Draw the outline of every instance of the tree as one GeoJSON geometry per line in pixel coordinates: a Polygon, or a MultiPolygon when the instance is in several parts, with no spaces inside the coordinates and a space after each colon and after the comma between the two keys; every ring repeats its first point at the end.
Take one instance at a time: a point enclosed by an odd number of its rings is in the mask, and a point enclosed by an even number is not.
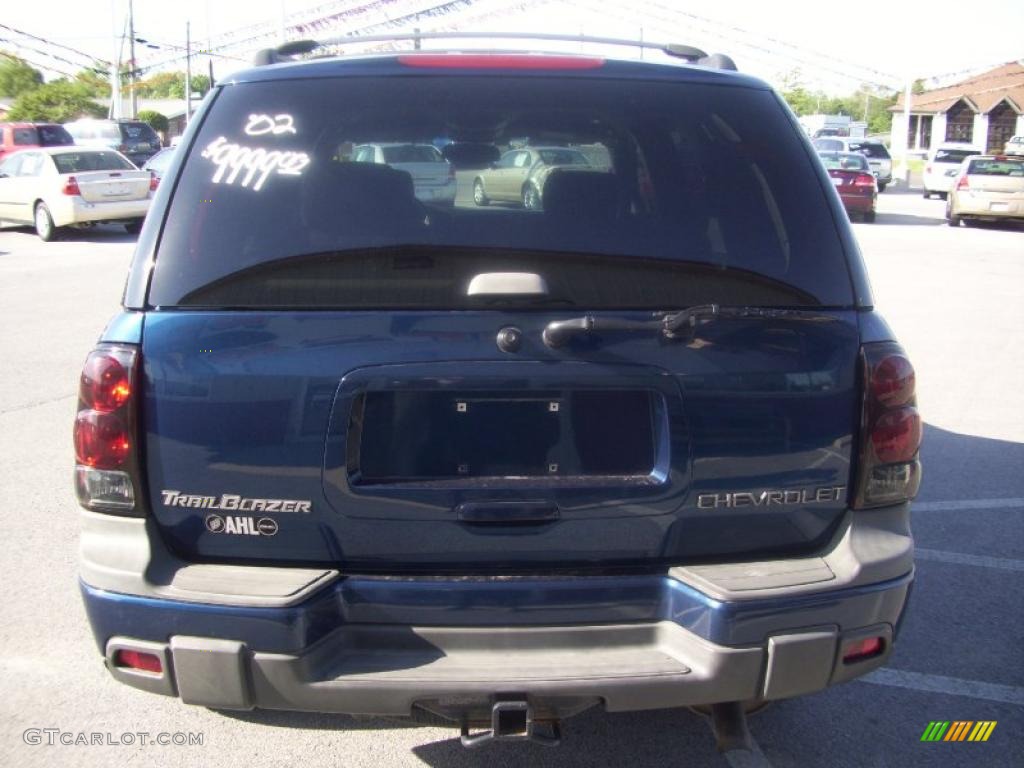
{"type": "Polygon", "coordinates": [[[74,82],[81,85],[88,90],[93,97],[98,98],[108,98],[111,94],[111,88],[109,74],[104,74],[100,70],[88,69],[83,69],[76,74],[74,82]]]}
{"type": "Polygon", "coordinates": [[[153,110],[142,110],[137,115],[138,119],[150,125],[156,131],[165,134],[169,126],[168,118],[163,114],[153,110]]]}
{"type": "Polygon", "coordinates": [[[75,83],[62,79],[41,85],[35,89],[21,94],[16,100],[7,116],[10,121],[66,122],[82,117],[101,117],[106,115],[106,108],[95,103],[89,90],[80,83],[75,83]]]}
{"type": "MultiPolygon", "coordinates": [[[[175,72],[164,72],[158,73],[141,82],[136,86],[138,95],[143,98],[166,99],[171,98],[184,99],[185,95],[184,83],[185,79],[185,72],[179,71],[175,72]]],[[[193,93],[205,94],[210,88],[209,76],[198,74],[192,76],[192,87],[193,93]]]]}
{"type": "Polygon", "coordinates": [[[43,77],[41,73],[19,58],[6,53],[0,52],[0,96],[15,97],[39,87],[43,84],[43,77]]]}

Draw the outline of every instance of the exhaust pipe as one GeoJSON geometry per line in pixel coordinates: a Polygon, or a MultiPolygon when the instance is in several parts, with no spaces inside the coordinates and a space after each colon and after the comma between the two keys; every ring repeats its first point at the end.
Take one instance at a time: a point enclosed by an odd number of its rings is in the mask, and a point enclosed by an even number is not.
{"type": "Polygon", "coordinates": [[[718,750],[722,753],[738,750],[752,751],[752,744],[750,734],[748,729],[746,712],[741,702],[725,702],[711,705],[711,724],[716,739],[718,750]]]}

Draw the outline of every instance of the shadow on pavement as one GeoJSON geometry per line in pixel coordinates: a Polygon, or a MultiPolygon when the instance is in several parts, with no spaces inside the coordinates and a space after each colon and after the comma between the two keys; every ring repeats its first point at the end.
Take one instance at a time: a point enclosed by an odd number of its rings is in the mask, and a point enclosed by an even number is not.
{"type": "Polygon", "coordinates": [[[895,214],[879,212],[876,216],[876,220],[874,226],[880,225],[921,226],[933,226],[946,225],[946,219],[933,217],[901,214],[895,214]]]}

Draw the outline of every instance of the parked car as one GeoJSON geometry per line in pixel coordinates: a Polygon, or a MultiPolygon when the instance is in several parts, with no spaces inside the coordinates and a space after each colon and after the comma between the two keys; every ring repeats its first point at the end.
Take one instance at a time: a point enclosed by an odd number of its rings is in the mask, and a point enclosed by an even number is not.
{"type": "Polygon", "coordinates": [[[1024,134],[1012,136],[1006,143],[1004,149],[1004,154],[1009,155],[1024,156],[1024,134]]]}
{"type": "Polygon", "coordinates": [[[126,157],[139,168],[162,147],[159,136],[153,128],[144,122],[131,120],[82,119],[77,121],[66,123],[64,127],[74,138],[76,144],[83,146],[114,149],[126,157]]]}
{"type": "Polygon", "coordinates": [[[519,203],[527,210],[540,210],[543,205],[543,196],[546,179],[557,169],[588,170],[592,168],[585,154],[575,149],[557,146],[526,146],[504,152],[499,160],[488,169],[481,170],[474,180],[473,189],[474,202],[479,206],[485,206],[494,201],[519,203]]]}
{"type": "Polygon", "coordinates": [[[23,123],[0,123],[0,161],[15,152],[26,149],[53,146],[66,146],[74,144],[74,140],[64,127],[58,124],[46,123],[23,123]]]}
{"type": "Polygon", "coordinates": [[[150,193],[155,186],[149,173],[139,170],[119,152],[81,147],[53,147],[21,151],[7,158],[0,166],[0,220],[7,224],[34,225],[38,236],[45,241],[53,240],[68,225],[87,226],[100,222],[123,222],[128,232],[138,232],[149,206],[150,193]]]}
{"type": "MultiPolygon", "coordinates": [[[[820,691],[876,669],[890,659],[914,575],[909,503],[919,488],[921,431],[912,365],[875,307],[860,251],[828,175],[770,85],[734,71],[728,58],[672,46],[678,65],[566,54],[414,52],[314,59],[255,68],[221,80],[192,125],[146,219],[118,312],[86,359],[75,420],[75,486],[81,506],[80,580],[88,619],[109,673],[121,683],[217,710],[263,708],[444,719],[471,745],[490,739],[558,740],[558,721],[594,706],[622,712],[708,703],[723,745],[737,745],[746,706],[820,691]],[[499,146],[529,135],[528,154],[554,152],[541,208],[423,205],[402,163],[352,162],[338,148],[365,145],[372,135],[409,147],[442,132],[454,141],[499,146]],[[584,146],[603,166],[589,169],[569,146],[584,146]]],[[[281,49],[260,55],[267,62],[287,60],[281,49]]]]}
{"type": "Polygon", "coordinates": [[[863,154],[852,152],[829,152],[819,151],[819,156],[839,194],[846,212],[851,218],[855,215],[860,216],[865,223],[873,223],[876,217],[877,189],[876,180],[869,167],[867,158],[863,154]]]}
{"type": "Polygon", "coordinates": [[[381,143],[377,144],[367,144],[355,147],[352,158],[356,162],[364,162],[384,164],[397,170],[407,172],[412,178],[415,195],[420,201],[453,205],[456,197],[456,181],[455,168],[443,156],[441,152],[431,144],[411,143],[381,143]]]}
{"type": "Polygon", "coordinates": [[[860,138],[828,137],[813,140],[814,147],[819,151],[842,152],[858,152],[866,157],[871,170],[877,181],[878,193],[883,192],[892,181],[892,162],[890,153],[884,143],[880,141],[860,138]]]}
{"type": "Polygon", "coordinates": [[[968,225],[980,220],[1024,220],[1024,158],[1007,156],[979,155],[964,160],[954,184],[948,195],[946,211],[947,224],[958,227],[962,221],[968,225]]]}
{"type": "Polygon", "coordinates": [[[926,157],[926,162],[923,174],[923,196],[929,199],[934,193],[945,200],[965,158],[981,154],[981,151],[966,143],[949,142],[940,144],[929,151],[926,157]]]}
{"type": "Polygon", "coordinates": [[[175,151],[175,147],[169,147],[160,150],[142,165],[142,170],[150,172],[156,179],[158,183],[166,172],[174,156],[175,151]]]}

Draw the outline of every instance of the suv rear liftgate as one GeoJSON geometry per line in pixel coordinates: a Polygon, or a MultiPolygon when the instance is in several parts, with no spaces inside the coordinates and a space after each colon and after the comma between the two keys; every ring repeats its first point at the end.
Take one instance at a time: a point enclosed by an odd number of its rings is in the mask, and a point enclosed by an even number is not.
{"type": "Polygon", "coordinates": [[[712,703],[723,744],[743,743],[742,703],[814,692],[885,663],[913,576],[907,504],[919,481],[912,370],[871,304],[860,261],[835,193],[779,99],[756,80],[710,70],[576,58],[419,55],[262,68],[226,81],[206,104],[158,192],[129,280],[125,306],[87,362],[76,433],[78,491],[84,507],[82,586],[93,630],[113,675],[127,683],[215,708],[261,707],[397,715],[426,710],[461,724],[467,745],[495,736],[558,741],[557,720],[599,703],[611,711],[712,703]],[[552,171],[531,209],[473,203],[473,157],[530,144],[576,146],[589,165],[552,171]],[[352,148],[366,143],[434,141],[461,173],[455,207],[420,201],[403,171],[351,159],[352,148]]]}

